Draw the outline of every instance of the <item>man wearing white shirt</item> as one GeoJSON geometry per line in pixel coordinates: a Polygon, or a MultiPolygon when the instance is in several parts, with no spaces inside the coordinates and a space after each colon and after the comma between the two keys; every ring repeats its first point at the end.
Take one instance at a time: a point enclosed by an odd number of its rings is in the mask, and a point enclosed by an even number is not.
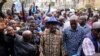
{"type": "Polygon", "coordinates": [[[86,34],[84,39],[82,45],[83,54],[80,55],[84,56],[92,56],[97,53],[99,53],[99,49],[98,40],[100,40],[100,22],[94,22],[93,25],[92,29],[90,33],[86,34]]]}
{"type": "Polygon", "coordinates": [[[20,0],[16,0],[15,4],[14,2],[15,5],[16,13],[20,13],[22,11],[22,7],[21,2],[20,0]]]}

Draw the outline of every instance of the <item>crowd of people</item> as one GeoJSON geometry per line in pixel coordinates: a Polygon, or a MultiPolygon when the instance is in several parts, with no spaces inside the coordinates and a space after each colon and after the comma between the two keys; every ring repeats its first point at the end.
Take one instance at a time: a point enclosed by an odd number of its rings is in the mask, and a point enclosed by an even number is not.
{"type": "MultiPolygon", "coordinates": [[[[25,11],[23,11],[24,9],[23,5],[22,7],[22,11],[21,11],[17,13],[15,9],[15,8],[12,8],[17,5],[13,4],[11,11],[10,9],[5,13],[1,15],[1,11],[0,14],[0,56],[93,56],[96,54],[100,53],[100,12],[96,12],[91,10],[91,8],[88,8],[88,10],[80,11],[73,12],[67,9],[57,9],[54,11],[50,11],[50,4],[48,11],[43,11],[37,8],[39,7],[34,5],[36,4],[34,2],[33,5],[30,6],[28,13],[25,11]],[[3,15],[5,16],[2,16],[3,15]]],[[[19,7],[18,8],[17,6],[17,10],[19,8],[20,11],[19,5],[19,7]]],[[[23,2],[22,5],[24,4],[23,2]]]]}

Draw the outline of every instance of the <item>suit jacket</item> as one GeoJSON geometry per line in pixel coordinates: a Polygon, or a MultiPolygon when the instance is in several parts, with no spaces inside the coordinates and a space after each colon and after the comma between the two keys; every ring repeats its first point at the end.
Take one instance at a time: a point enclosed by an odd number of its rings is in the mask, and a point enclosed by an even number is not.
{"type": "Polygon", "coordinates": [[[0,32],[0,56],[7,56],[6,47],[5,40],[5,36],[3,32],[0,32]]]}
{"type": "Polygon", "coordinates": [[[23,37],[19,37],[21,38],[16,38],[14,42],[15,43],[14,48],[15,56],[36,56],[36,48],[34,44],[33,46],[33,44],[29,42],[25,42],[23,39],[23,37]]]}

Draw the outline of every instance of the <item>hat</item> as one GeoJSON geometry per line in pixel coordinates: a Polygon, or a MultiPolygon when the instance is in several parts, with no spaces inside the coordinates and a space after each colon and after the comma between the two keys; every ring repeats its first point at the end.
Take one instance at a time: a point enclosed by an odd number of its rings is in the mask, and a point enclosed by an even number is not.
{"type": "Polygon", "coordinates": [[[80,16],[79,19],[87,19],[89,17],[86,15],[82,16],[80,16]]]}
{"type": "Polygon", "coordinates": [[[70,22],[72,20],[78,20],[78,16],[74,15],[73,14],[70,18],[70,22]]]}
{"type": "Polygon", "coordinates": [[[72,16],[76,14],[72,12],[69,12],[69,16],[72,16]]]}
{"type": "Polygon", "coordinates": [[[66,12],[64,11],[62,11],[61,14],[62,15],[66,12]]]}
{"type": "Polygon", "coordinates": [[[59,23],[55,17],[51,17],[47,20],[46,24],[59,24],[59,23]]]}
{"type": "Polygon", "coordinates": [[[93,29],[97,29],[100,28],[100,22],[94,22],[92,26],[93,29]]]}
{"type": "Polygon", "coordinates": [[[61,20],[65,18],[63,16],[59,16],[58,20],[61,20]]]}

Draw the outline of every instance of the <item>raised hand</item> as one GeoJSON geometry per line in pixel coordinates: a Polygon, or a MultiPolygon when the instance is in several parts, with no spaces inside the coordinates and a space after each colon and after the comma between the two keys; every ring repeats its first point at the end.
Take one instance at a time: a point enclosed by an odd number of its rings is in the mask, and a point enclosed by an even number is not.
{"type": "Polygon", "coordinates": [[[6,28],[6,24],[4,20],[1,18],[0,19],[0,32],[6,28]]]}

